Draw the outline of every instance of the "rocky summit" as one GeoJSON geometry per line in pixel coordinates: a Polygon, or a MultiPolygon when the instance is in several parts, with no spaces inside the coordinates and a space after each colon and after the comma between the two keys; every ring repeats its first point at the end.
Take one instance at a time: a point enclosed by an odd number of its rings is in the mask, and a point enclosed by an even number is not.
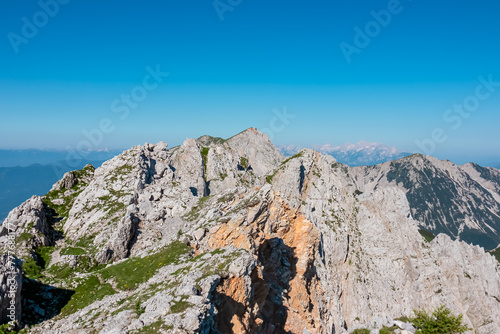
{"type": "MultiPolygon", "coordinates": [[[[133,147],[95,169],[90,165],[79,171],[66,173],[44,197],[33,197],[11,212],[0,229],[2,249],[15,239],[16,277],[21,293],[17,295],[18,325],[30,333],[350,333],[362,327],[377,333],[385,326],[395,333],[412,333],[416,330],[407,320],[416,308],[430,310],[444,304],[476,333],[497,333],[500,326],[500,264],[490,252],[500,241],[500,171],[471,164],[459,166],[427,156],[415,155],[371,167],[347,167],[331,157],[306,148],[286,159],[264,134],[251,128],[228,139],[204,136],[169,149],[164,142],[133,147]]],[[[2,322],[7,312],[3,306],[9,299],[7,284],[1,283],[2,322]]],[[[0,281],[5,282],[8,272],[5,263],[0,274],[0,281]]]]}

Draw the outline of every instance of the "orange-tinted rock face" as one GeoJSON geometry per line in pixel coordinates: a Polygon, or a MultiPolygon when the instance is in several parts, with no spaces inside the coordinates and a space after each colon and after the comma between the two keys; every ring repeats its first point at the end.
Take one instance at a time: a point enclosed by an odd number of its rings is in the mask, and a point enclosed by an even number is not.
{"type": "Polygon", "coordinates": [[[316,276],[313,263],[318,243],[318,232],[315,226],[299,212],[288,207],[275,193],[268,202],[248,209],[247,217],[242,217],[229,221],[208,237],[207,243],[210,248],[214,249],[231,245],[249,250],[260,262],[254,270],[249,281],[239,277],[222,280],[217,289],[219,318],[218,327],[221,332],[234,333],[302,333],[305,328],[314,333],[322,333],[318,304],[321,294],[320,284],[316,276]]]}

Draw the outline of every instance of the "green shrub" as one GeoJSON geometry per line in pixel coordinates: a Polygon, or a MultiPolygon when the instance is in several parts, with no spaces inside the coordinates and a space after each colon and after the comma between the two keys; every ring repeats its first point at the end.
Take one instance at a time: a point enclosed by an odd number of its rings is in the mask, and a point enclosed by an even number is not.
{"type": "Polygon", "coordinates": [[[435,237],[436,236],[432,233],[428,231],[423,229],[419,229],[419,232],[424,238],[427,242],[431,242],[435,237]]]}
{"type": "Polygon", "coordinates": [[[424,309],[418,310],[414,310],[414,316],[410,320],[417,329],[416,334],[452,334],[463,333],[471,329],[462,324],[462,314],[455,316],[450,311],[444,304],[432,311],[432,314],[428,314],[424,309]]]}
{"type": "Polygon", "coordinates": [[[52,246],[40,246],[35,251],[38,257],[40,266],[44,269],[48,266],[50,262],[52,257],[52,253],[54,252],[54,247],[52,246]]]}
{"type": "Polygon", "coordinates": [[[490,253],[496,258],[499,263],[500,261],[500,247],[494,250],[488,251],[490,253]]]}
{"type": "Polygon", "coordinates": [[[137,300],[135,306],[135,313],[138,315],[144,314],[145,310],[141,305],[141,304],[140,300],[137,300]]]}
{"type": "Polygon", "coordinates": [[[26,242],[32,239],[33,238],[33,234],[32,233],[24,232],[17,237],[16,243],[21,243],[26,242]]]}
{"type": "Polygon", "coordinates": [[[18,326],[16,321],[14,326],[13,326],[10,324],[4,324],[0,326],[0,334],[23,334],[27,333],[27,330],[25,329],[19,331],[14,328],[18,326]]]}
{"type": "Polygon", "coordinates": [[[190,307],[193,306],[193,305],[185,300],[182,300],[178,302],[174,302],[170,309],[170,312],[173,313],[179,313],[183,312],[190,307]]]}
{"type": "Polygon", "coordinates": [[[5,324],[0,326],[0,334],[3,334],[12,333],[11,329],[10,331],[11,326],[9,324],[5,324]]]}
{"type": "Polygon", "coordinates": [[[388,327],[384,326],[381,330],[380,328],[379,334],[394,334],[396,329],[400,328],[398,326],[388,327]]]}
{"type": "Polygon", "coordinates": [[[366,329],[356,329],[351,333],[354,334],[370,334],[370,330],[366,329]]]}
{"type": "Polygon", "coordinates": [[[23,264],[23,270],[26,277],[34,279],[38,279],[42,276],[41,271],[42,273],[42,269],[40,266],[36,261],[32,259],[27,259],[23,264]]]}

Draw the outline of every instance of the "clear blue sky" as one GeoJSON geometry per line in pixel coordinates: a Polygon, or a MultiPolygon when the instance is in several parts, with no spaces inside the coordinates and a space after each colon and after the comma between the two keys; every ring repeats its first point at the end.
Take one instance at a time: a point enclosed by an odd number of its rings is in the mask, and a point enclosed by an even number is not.
{"type": "Polygon", "coordinates": [[[305,1],[221,0],[218,7],[235,5],[219,17],[212,1],[130,1],[65,0],[53,17],[39,12],[43,9],[37,1],[3,0],[0,5],[0,148],[74,148],[86,138],[81,131],[98,128],[101,119],[110,119],[114,128],[92,147],[126,148],[133,145],[163,140],[172,145],[180,144],[184,138],[209,134],[228,137],[250,126],[268,130],[274,123],[274,109],[286,111],[295,116],[286,126],[274,128],[273,141],[278,144],[306,145],[327,143],[338,144],[363,140],[380,142],[409,151],[418,150],[415,140],[429,138],[434,128],[441,128],[448,139],[438,144],[432,155],[457,161],[495,159],[500,156],[500,85],[460,124],[442,119],[446,110],[474,95],[481,76],[500,82],[500,2],[491,0],[463,1],[402,0],[397,8],[388,1],[322,0],[305,1]],[[125,105],[119,101],[112,107],[113,102],[143,83],[148,67],[157,67],[170,74],[122,119],[123,112],[112,112],[125,105]],[[372,11],[378,12],[393,8],[390,22],[371,31],[370,41],[351,55],[348,64],[340,46],[343,42],[355,47],[355,27],[365,30],[367,24],[374,29],[372,11]],[[40,26],[36,34],[23,25],[35,22],[40,26]]]}

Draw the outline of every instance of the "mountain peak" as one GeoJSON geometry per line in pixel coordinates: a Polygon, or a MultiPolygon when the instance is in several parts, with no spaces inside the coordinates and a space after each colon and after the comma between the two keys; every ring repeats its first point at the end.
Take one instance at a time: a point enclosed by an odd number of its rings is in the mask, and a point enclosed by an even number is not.
{"type": "Polygon", "coordinates": [[[257,128],[253,127],[251,127],[227,139],[228,141],[231,140],[245,140],[259,138],[259,140],[263,140],[272,144],[271,141],[268,136],[264,133],[260,132],[257,128]]]}

